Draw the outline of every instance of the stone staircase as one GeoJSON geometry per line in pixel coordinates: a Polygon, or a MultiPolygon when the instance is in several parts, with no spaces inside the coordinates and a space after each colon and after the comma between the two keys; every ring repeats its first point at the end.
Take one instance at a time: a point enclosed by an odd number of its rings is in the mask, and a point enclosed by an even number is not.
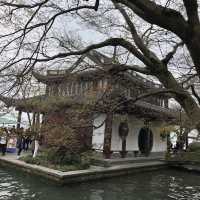
{"type": "Polygon", "coordinates": [[[119,158],[108,159],[100,158],[93,158],[92,160],[92,164],[96,166],[108,167],[120,165],[124,165],[140,163],[142,164],[143,163],[150,163],[159,161],[163,161],[164,159],[164,157],[162,156],[155,156],[153,157],[135,157],[119,158]]]}

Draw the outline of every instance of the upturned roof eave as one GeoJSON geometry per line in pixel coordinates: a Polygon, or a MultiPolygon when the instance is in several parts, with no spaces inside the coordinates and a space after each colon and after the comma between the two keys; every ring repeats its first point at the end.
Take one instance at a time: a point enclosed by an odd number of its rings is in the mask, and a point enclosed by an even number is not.
{"type": "Polygon", "coordinates": [[[65,75],[43,75],[39,73],[35,72],[32,72],[33,77],[39,82],[46,84],[48,84],[52,82],[61,82],[68,77],[65,75]]]}
{"type": "MultiPolygon", "coordinates": [[[[64,98],[66,97],[59,98],[53,97],[49,97],[45,95],[38,95],[40,96],[36,96],[24,99],[15,99],[7,97],[0,96],[0,100],[1,100],[9,107],[14,107],[17,109],[15,110],[20,110],[26,112],[39,112],[44,113],[50,111],[54,104],[60,104],[59,103],[59,99],[62,105],[59,109],[59,105],[57,109],[60,110],[64,108],[74,107],[75,108],[77,106],[86,105],[86,104],[90,106],[86,98],[82,99],[79,97],[70,97],[64,98]],[[49,103],[48,110],[46,106],[43,106],[49,103]]],[[[139,100],[133,104],[129,104],[122,108],[118,110],[119,112],[125,110],[123,109],[127,109],[127,113],[131,114],[135,114],[141,117],[153,118],[163,120],[173,120],[177,122],[178,118],[177,114],[173,110],[154,105],[154,104],[149,103],[139,100]]],[[[96,108],[97,111],[100,112],[105,109],[107,105],[101,104],[100,109],[96,108]]]]}

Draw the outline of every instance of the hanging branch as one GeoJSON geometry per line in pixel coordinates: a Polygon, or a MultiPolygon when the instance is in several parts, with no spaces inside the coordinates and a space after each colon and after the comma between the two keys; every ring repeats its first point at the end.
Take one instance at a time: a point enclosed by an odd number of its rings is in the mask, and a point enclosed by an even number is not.
{"type": "Polygon", "coordinates": [[[182,42],[178,43],[174,46],[174,47],[172,51],[168,53],[164,59],[162,61],[166,66],[173,57],[177,51],[179,49],[177,48],[184,45],[184,43],[182,42]]]}
{"type": "Polygon", "coordinates": [[[195,89],[194,85],[191,85],[191,89],[192,93],[196,98],[198,102],[199,106],[200,104],[200,98],[195,89]]]}

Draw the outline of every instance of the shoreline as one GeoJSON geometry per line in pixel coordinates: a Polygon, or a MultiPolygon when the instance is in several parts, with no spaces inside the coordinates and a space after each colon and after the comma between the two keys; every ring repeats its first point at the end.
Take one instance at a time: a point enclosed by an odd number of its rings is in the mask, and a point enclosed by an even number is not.
{"type": "Polygon", "coordinates": [[[138,163],[122,164],[108,167],[92,166],[89,168],[84,170],[80,170],[64,172],[57,170],[52,169],[38,165],[34,165],[23,162],[25,161],[18,160],[13,157],[6,156],[4,157],[0,157],[0,165],[1,167],[12,168],[19,170],[25,173],[36,175],[50,180],[62,185],[64,184],[86,182],[86,181],[103,179],[108,178],[119,176],[147,171],[152,171],[160,169],[165,168],[168,166],[165,162],[161,161],[151,161],[143,163],[138,163]]]}

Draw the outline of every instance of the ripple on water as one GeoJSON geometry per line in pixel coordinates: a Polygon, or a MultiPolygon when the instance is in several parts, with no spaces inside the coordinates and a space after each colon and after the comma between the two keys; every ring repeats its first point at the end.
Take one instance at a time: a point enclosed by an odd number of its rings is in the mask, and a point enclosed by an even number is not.
{"type": "Polygon", "coordinates": [[[168,171],[161,171],[138,174],[130,176],[125,176],[112,179],[72,185],[70,186],[60,187],[47,183],[42,182],[37,178],[20,174],[10,171],[0,170],[0,200],[200,200],[200,176],[170,170],[168,171]]]}

